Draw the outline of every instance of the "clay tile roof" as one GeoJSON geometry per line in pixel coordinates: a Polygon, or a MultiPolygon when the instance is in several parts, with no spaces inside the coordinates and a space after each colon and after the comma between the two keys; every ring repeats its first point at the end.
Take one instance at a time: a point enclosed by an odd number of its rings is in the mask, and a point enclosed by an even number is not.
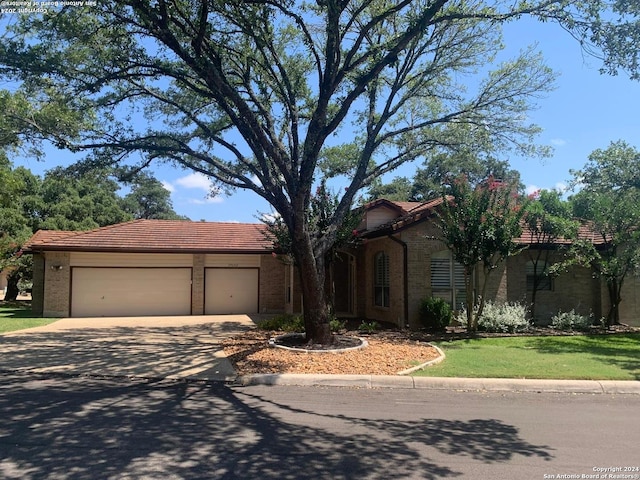
{"type": "MultiPolygon", "coordinates": [[[[582,223],[578,229],[578,239],[587,241],[595,245],[605,245],[605,239],[591,228],[591,226],[587,223],[582,223]]],[[[527,228],[523,226],[522,234],[519,238],[515,239],[516,243],[527,244],[536,243],[536,239],[533,235],[527,228]]],[[[573,241],[563,238],[558,238],[553,241],[553,245],[569,245],[573,241]]]]}
{"type": "Polygon", "coordinates": [[[100,251],[149,252],[175,253],[186,252],[251,253],[263,253],[272,251],[271,243],[264,238],[265,225],[259,224],[196,222],[177,220],[150,220],[142,219],[100,228],[93,230],[62,235],[58,238],[42,235],[39,239],[32,237],[30,244],[32,250],[100,251]]]}
{"type": "Polygon", "coordinates": [[[38,244],[47,243],[64,237],[69,235],[73,235],[78,232],[71,231],[41,230],[40,230],[38,230],[22,247],[23,252],[29,252],[32,246],[38,244]]]}

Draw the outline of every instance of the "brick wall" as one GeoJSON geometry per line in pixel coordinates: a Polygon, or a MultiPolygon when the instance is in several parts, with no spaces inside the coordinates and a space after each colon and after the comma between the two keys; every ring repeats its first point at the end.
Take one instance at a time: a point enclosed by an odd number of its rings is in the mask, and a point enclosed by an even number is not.
{"type": "Polygon", "coordinates": [[[44,266],[44,277],[46,285],[43,302],[43,316],[48,317],[68,317],[70,314],[70,254],[67,252],[46,252],[44,266]]]}
{"type": "Polygon", "coordinates": [[[33,253],[33,275],[32,298],[32,313],[36,316],[42,316],[44,307],[45,258],[42,254],[33,253]]]}
{"type": "Polygon", "coordinates": [[[192,315],[204,315],[205,286],[205,254],[194,254],[193,257],[192,280],[192,315]]]}
{"type": "Polygon", "coordinates": [[[278,258],[271,255],[261,255],[260,272],[259,299],[260,313],[284,313],[285,309],[286,293],[286,271],[290,267],[278,258]]]}
{"type": "MultiPolygon", "coordinates": [[[[446,249],[442,242],[434,239],[438,233],[437,226],[426,220],[396,234],[396,238],[407,244],[407,301],[408,319],[404,319],[404,294],[403,250],[401,245],[387,237],[367,241],[360,248],[357,258],[357,314],[368,319],[384,321],[413,328],[420,328],[419,309],[422,300],[431,296],[430,272],[431,254],[446,249]],[[374,306],[373,294],[374,256],[383,250],[390,258],[390,306],[386,308],[374,306]]],[[[536,316],[544,323],[559,311],[568,311],[572,309],[581,314],[593,313],[598,317],[605,314],[608,303],[606,291],[599,280],[593,279],[590,269],[576,266],[556,277],[552,291],[538,291],[536,305],[536,316]]],[[[498,302],[515,301],[530,303],[531,295],[526,286],[526,264],[530,257],[527,251],[503,261],[489,276],[485,298],[498,302]]],[[[627,280],[621,312],[624,323],[640,324],[638,312],[640,308],[640,278],[627,280]]],[[[476,291],[481,292],[483,273],[480,267],[475,280],[476,291]]]]}
{"type": "MultiPolygon", "coordinates": [[[[600,282],[593,277],[590,269],[578,266],[574,266],[552,279],[552,290],[538,290],[536,297],[535,316],[537,321],[543,324],[548,323],[552,316],[561,311],[568,311],[573,310],[583,315],[589,315],[592,311],[596,317],[601,316],[602,307],[601,302],[600,282]]],[[[526,281],[526,263],[532,259],[527,250],[520,254],[507,260],[508,264],[508,300],[523,302],[530,304],[532,300],[532,292],[527,290],[526,281]]],[[[556,254],[549,258],[550,263],[560,260],[560,256],[556,254]]]]}

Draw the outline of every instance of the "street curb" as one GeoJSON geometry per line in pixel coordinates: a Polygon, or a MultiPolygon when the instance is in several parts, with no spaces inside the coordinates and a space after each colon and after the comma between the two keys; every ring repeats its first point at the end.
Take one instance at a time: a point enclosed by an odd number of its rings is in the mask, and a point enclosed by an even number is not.
{"type": "Polygon", "coordinates": [[[611,381],[577,380],[503,379],[479,378],[417,377],[393,375],[387,376],[365,375],[318,375],[296,374],[273,374],[239,376],[233,384],[244,386],[264,385],[269,386],[311,386],[365,388],[369,389],[380,388],[477,391],[554,393],[611,394],[627,394],[640,395],[640,381],[611,381]]]}

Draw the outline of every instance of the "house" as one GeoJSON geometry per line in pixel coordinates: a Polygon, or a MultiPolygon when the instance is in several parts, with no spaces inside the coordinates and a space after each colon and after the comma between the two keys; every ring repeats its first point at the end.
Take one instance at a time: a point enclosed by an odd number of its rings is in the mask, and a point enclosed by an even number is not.
{"type": "MultiPolygon", "coordinates": [[[[300,312],[302,305],[298,278],[293,265],[275,252],[266,237],[264,225],[158,220],[138,220],[84,232],[38,232],[25,248],[34,255],[34,312],[49,316],[122,316],[300,312]]],[[[422,300],[432,296],[444,298],[456,307],[461,307],[465,296],[462,270],[438,236],[435,213],[441,199],[424,203],[381,200],[366,204],[357,244],[341,249],[332,265],[331,280],[336,314],[387,322],[403,327],[419,328],[419,308],[422,300]]],[[[539,290],[536,303],[537,316],[546,320],[559,311],[575,310],[580,313],[601,316],[608,310],[607,290],[600,280],[594,278],[590,269],[576,266],[547,282],[539,290]]],[[[487,297],[492,300],[529,302],[531,298],[531,249],[504,262],[489,278],[487,297]]],[[[620,318],[626,323],[640,326],[640,281],[631,277],[626,283],[620,318]]],[[[516,241],[528,244],[530,240],[524,235],[516,241]]],[[[482,278],[475,278],[475,288],[480,289],[482,278]]]]}
{"type": "MultiPolygon", "coordinates": [[[[411,202],[394,202],[382,199],[366,205],[364,218],[358,232],[362,242],[352,253],[357,266],[357,314],[364,317],[394,323],[400,326],[419,327],[419,311],[421,300],[432,296],[444,298],[459,309],[464,302],[465,293],[462,267],[454,261],[451,253],[438,238],[439,230],[435,221],[436,211],[442,200],[438,199],[425,203],[411,202]]],[[[540,285],[536,300],[536,318],[541,321],[547,321],[559,311],[574,311],[586,315],[593,313],[597,319],[605,315],[609,307],[608,291],[605,284],[594,276],[590,268],[575,266],[540,285]]],[[[532,247],[504,261],[489,277],[486,293],[487,299],[500,302],[511,301],[530,303],[532,290],[532,256],[536,247],[532,247]]],[[[620,307],[621,321],[631,325],[640,325],[640,280],[634,276],[626,280],[620,307]]],[[[538,247],[552,250],[548,260],[551,265],[561,256],[556,244],[538,247]]],[[[597,237],[583,226],[580,231],[581,237],[597,243],[597,237]]],[[[524,232],[517,242],[527,245],[531,243],[531,237],[524,232]]],[[[475,288],[480,291],[482,279],[479,274],[474,280],[475,288]]]]}
{"type": "Polygon", "coordinates": [[[38,232],[29,241],[23,250],[34,255],[33,308],[35,314],[66,317],[227,314],[287,311],[284,292],[291,277],[291,268],[272,256],[272,248],[264,235],[264,226],[253,224],[197,222],[162,220],[136,220],[84,232],[38,232]]]}

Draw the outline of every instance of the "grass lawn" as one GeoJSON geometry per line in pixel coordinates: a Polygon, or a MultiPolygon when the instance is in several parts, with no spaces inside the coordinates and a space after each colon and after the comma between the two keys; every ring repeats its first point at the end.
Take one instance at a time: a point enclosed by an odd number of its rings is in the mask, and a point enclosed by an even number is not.
{"type": "Polygon", "coordinates": [[[0,334],[49,324],[58,319],[52,318],[33,317],[30,305],[24,302],[8,302],[0,301],[0,334]]]}
{"type": "Polygon", "coordinates": [[[513,337],[470,339],[434,343],[445,352],[446,358],[442,363],[425,369],[414,374],[418,376],[553,379],[630,380],[640,380],[640,334],[628,334],[563,336],[513,337]]]}

